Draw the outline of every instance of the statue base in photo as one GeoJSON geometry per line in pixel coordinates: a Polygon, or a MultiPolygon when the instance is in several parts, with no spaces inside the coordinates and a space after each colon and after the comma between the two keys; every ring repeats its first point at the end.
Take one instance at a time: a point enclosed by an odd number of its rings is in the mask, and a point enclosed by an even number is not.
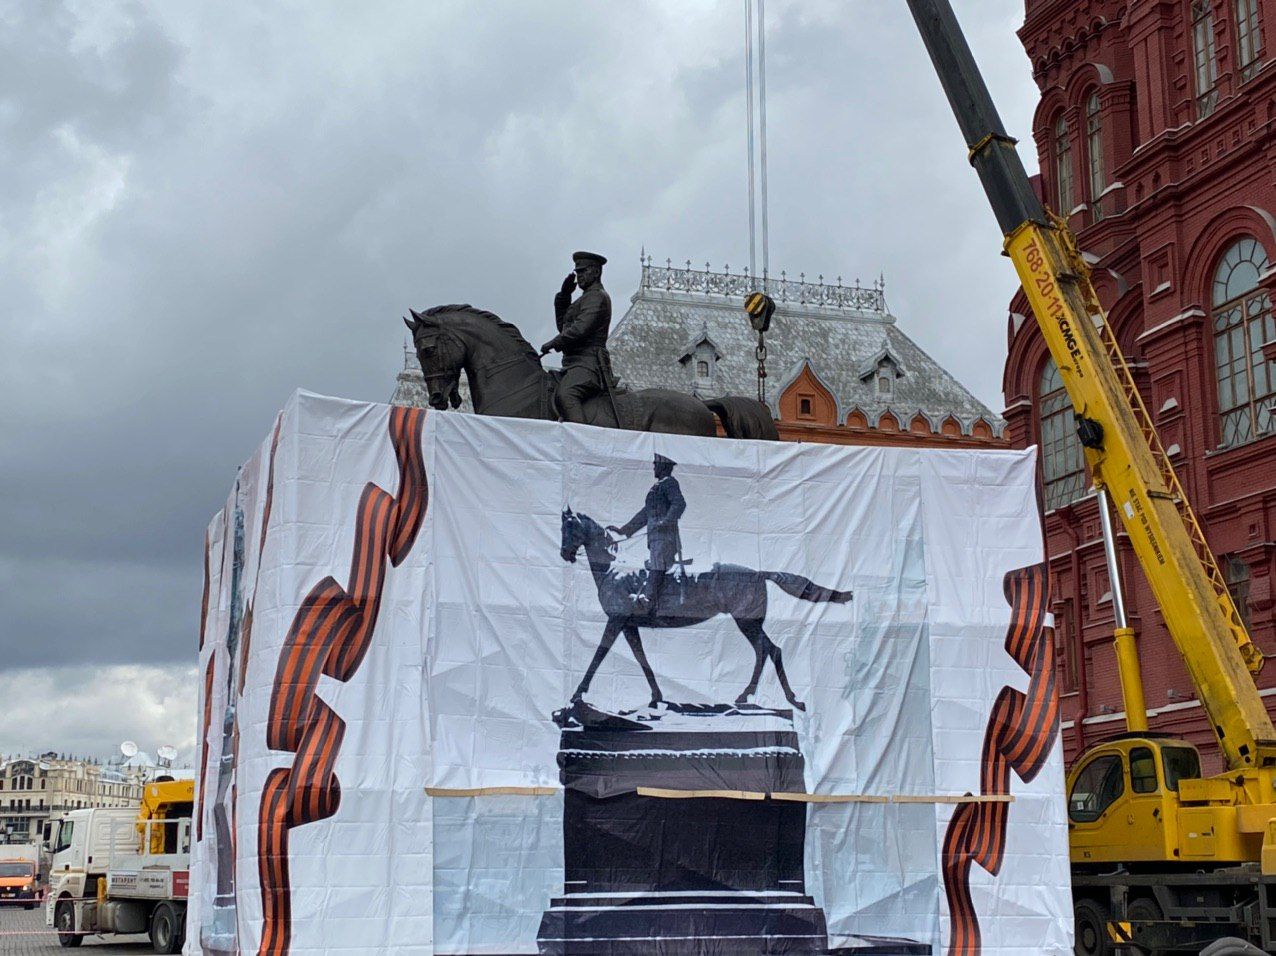
{"type": "Polygon", "coordinates": [[[746,706],[672,706],[612,715],[579,704],[557,716],[562,727],[559,761],[565,792],[564,825],[565,883],[563,896],[550,900],[537,940],[542,954],[825,953],[828,947],[824,914],[805,891],[803,859],[807,808],[802,802],[716,797],[669,798],[637,795],[638,786],[684,791],[804,792],[803,761],[790,711],[746,706]]]}

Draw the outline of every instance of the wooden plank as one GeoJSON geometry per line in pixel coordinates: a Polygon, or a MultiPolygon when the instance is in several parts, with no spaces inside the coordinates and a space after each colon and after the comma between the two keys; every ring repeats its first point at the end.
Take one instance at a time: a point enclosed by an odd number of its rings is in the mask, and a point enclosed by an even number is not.
{"type": "Polygon", "coordinates": [[[425,791],[428,796],[438,798],[466,798],[471,797],[507,795],[520,796],[550,796],[561,792],[560,788],[552,787],[534,787],[499,786],[495,787],[467,788],[448,788],[426,787],[425,791]]]}
{"type": "Polygon", "coordinates": [[[672,799],[713,798],[761,801],[766,799],[767,794],[762,792],[739,791],[729,790],[682,790],[647,787],[637,787],[637,794],[643,796],[672,799]]]}

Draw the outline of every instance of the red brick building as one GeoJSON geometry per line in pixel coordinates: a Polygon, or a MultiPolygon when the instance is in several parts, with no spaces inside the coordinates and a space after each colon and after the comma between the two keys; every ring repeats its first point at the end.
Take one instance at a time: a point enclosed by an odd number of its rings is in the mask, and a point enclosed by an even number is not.
{"type": "MultiPolygon", "coordinates": [[[[1276,71],[1266,44],[1276,29],[1276,0],[1029,0],[1021,36],[1042,95],[1032,129],[1040,157],[1040,186],[1049,206],[1067,215],[1093,268],[1095,284],[1163,440],[1260,649],[1276,654],[1272,583],[1276,562],[1276,327],[1270,299],[1276,286],[1276,71]]],[[[1069,762],[1083,746],[1125,729],[1112,645],[1113,613],[1096,508],[1060,380],[1021,294],[1012,302],[1004,383],[1008,435],[1013,446],[1042,445],[1043,500],[1064,701],[1064,738],[1069,762]]],[[[1213,737],[1150,591],[1127,544],[1122,553],[1131,625],[1137,631],[1152,728],[1184,734],[1213,754],[1213,737]]],[[[1271,710],[1276,711],[1275,664],[1259,678],[1271,710]]]]}

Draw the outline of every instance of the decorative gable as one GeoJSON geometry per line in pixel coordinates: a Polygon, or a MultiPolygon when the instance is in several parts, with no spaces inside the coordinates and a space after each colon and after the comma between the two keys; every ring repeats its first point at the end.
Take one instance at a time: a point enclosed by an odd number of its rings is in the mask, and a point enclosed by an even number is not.
{"type": "Polygon", "coordinates": [[[797,372],[781,390],[779,402],[779,416],[781,421],[817,425],[836,426],[838,421],[837,403],[832,391],[819,379],[808,358],[801,363],[797,372]]]}

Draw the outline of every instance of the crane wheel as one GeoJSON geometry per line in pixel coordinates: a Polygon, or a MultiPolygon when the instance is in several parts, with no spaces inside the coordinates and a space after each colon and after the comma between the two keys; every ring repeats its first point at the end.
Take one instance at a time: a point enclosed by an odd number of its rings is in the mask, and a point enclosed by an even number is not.
{"type": "Polygon", "coordinates": [[[1107,907],[1092,899],[1081,899],[1074,902],[1075,930],[1075,941],[1074,950],[1075,956],[1114,956],[1115,952],[1107,930],[1109,915],[1107,907]]]}

